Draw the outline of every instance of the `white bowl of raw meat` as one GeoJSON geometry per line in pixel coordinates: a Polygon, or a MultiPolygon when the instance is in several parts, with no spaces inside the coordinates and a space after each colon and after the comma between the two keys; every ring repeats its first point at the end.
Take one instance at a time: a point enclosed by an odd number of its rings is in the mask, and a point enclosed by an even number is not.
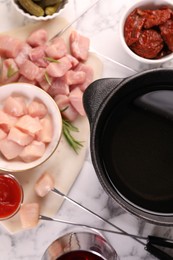
{"type": "Polygon", "coordinates": [[[62,129],[62,120],[60,111],[54,100],[42,89],[34,85],[26,83],[10,83],[0,87],[0,170],[10,172],[19,172],[34,168],[47,161],[57,148],[61,137],[62,129]]]}
{"type": "Polygon", "coordinates": [[[43,21],[52,19],[60,15],[63,10],[67,4],[68,2],[68,0],[42,0],[38,1],[24,0],[12,0],[12,3],[16,10],[23,16],[36,21],[43,21]]]}

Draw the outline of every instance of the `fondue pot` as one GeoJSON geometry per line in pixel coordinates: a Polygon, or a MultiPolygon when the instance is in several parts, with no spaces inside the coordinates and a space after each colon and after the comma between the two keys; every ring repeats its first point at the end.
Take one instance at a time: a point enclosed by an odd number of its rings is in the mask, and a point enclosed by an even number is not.
{"type": "Polygon", "coordinates": [[[160,68],[142,72],[125,79],[107,78],[96,80],[85,91],[83,99],[84,107],[88,117],[90,125],[90,145],[92,162],[99,180],[106,192],[125,209],[139,217],[155,224],[166,225],[173,225],[173,70],[160,68]]]}

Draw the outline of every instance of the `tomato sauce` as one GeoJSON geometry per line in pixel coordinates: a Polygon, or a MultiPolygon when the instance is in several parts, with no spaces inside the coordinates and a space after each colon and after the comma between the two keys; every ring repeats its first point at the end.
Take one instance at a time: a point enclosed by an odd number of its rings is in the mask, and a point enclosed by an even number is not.
{"type": "Polygon", "coordinates": [[[86,251],[82,251],[82,250],[80,251],[74,251],[64,254],[66,255],[61,256],[58,258],[56,259],[61,260],[103,260],[103,258],[99,256],[94,254],[94,253],[86,251]]]}
{"type": "Polygon", "coordinates": [[[0,219],[2,220],[10,217],[14,215],[18,210],[23,199],[23,193],[22,188],[18,182],[12,175],[4,174],[0,174],[0,219]]]}

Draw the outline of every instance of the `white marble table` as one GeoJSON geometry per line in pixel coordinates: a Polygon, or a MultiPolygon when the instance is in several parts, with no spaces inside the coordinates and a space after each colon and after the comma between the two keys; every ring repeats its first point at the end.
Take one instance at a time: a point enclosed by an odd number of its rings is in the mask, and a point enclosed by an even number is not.
{"type": "MultiPolygon", "coordinates": [[[[90,153],[88,148],[87,156],[80,174],[78,178],[70,191],[69,196],[98,213],[103,217],[117,225],[127,232],[144,236],[151,234],[165,236],[169,237],[173,236],[173,231],[171,227],[166,227],[156,226],[139,219],[119,207],[116,202],[112,201],[103,190],[97,178],[91,162],[90,153]]],[[[138,70],[137,64],[132,63],[132,61],[126,57],[122,50],[119,42],[118,27],[121,15],[125,7],[131,0],[123,0],[119,1],[113,0],[102,1],[87,14],[76,24],[76,28],[91,39],[91,44],[94,49],[112,58],[138,70]]],[[[71,227],[63,224],[47,222],[43,222],[38,227],[28,231],[23,231],[11,236],[4,228],[0,226],[0,260],[39,260],[50,243],[71,227]]],[[[155,258],[145,251],[144,246],[140,244],[131,238],[119,235],[105,233],[105,235],[116,250],[121,260],[151,260],[155,258]]],[[[10,0],[0,0],[0,31],[6,31],[12,28],[23,25],[30,22],[19,15],[13,8],[10,0]]],[[[82,221],[87,224],[93,224],[104,228],[104,223],[85,212],[72,205],[65,201],[57,216],[63,219],[69,219],[69,215],[72,221],[82,221]]],[[[71,21],[94,0],[69,0],[70,4],[65,9],[61,15],[71,21]]],[[[131,72],[108,62],[104,61],[104,70],[103,77],[124,77],[129,76],[131,72]]]]}

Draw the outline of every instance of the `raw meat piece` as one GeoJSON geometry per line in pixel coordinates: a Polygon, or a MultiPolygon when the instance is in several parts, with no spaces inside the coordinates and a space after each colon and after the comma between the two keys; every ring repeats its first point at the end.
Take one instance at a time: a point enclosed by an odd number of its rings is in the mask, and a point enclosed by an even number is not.
{"type": "Polygon", "coordinates": [[[12,127],[9,132],[7,139],[16,143],[22,146],[26,146],[27,145],[33,141],[33,136],[32,136],[21,131],[15,127],[12,127]]]}
{"type": "Polygon", "coordinates": [[[22,67],[21,66],[27,58],[28,60],[29,58],[29,54],[32,49],[32,48],[29,44],[25,43],[22,47],[22,48],[18,54],[15,58],[15,61],[18,67],[22,67]]]}
{"type": "Polygon", "coordinates": [[[30,34],[26,41],[29,44],[33,47],[38,47],[36,46],[44,45],[46,42],[48,38],[47,31],[43,29],[39,29],[35,31],[30,34]]]}
{"type": "Polygon", "coordinates": [[[69,72],[68,70],[64,76],[65,82],[69,85],[83,84],[85,81],[86,77],[86,73],[83,71],[79,71],[69,70],[69,72]]]}
{"type": "Polygon", "coordinates": [[[21,75],[18,80],[18,82],[28,83],[29,84],[36,85],[36,80],[30,80],[25,77],[21,75]]]}
{"type": "Polygon", "coordinates": [[[42,102],[35,100],[33,100],[28,106],[28,114],[33,117],[43,118],[48,113],[48,109],[47,108],[42,102]]]}
{"type": "Polygon", "coordinates": [[[45,52],[46,46],[45,45],[41,46],[43,45],[36,47],[32,49],[29,55],[30,60],[35,64],[40,67],[46,68],[48,64],[48,61],[45,59],[46,55],[45,57],[45,52]]]}
{"type": "Polygon", "coordinates": [[[11,160],[17,157],[18,157],[18,155],[22,152],[23,148],[23,147],[15,142],[12,141],[7,139],[6,137],[5,139],[1,140],[0,143],[0,150],[1,152],[7,160],[11,160]]]}
{"type": "Polygon", "coordinates": [[[39,72],[39,67],[32,62],[33,61],[26,60],[25,61],[21,67],[20,67],[19,71],[21,74],[22,75],[28,79],[31,80],[31,81],[36,79],[37,75],[39,72]]]}
{"type": "Polygon", "coordinates": [[[54,99],[60,110],[61,111],[62,111],[66,108],[68,107],[70,100],[69,102],[69,97],[66,95],[59,94],[55,96],[54,99]]]}
{"type": "Polygon", "coordinates": [[[35,185],[35,190],[38,196],[43,197],[49,193],[47,192],[50,192],[54,187],[54,181],[51,175],[47,172],[45,172],[45,173],[41,175],[39,179],[37,181],[35,185]]]}
{"type": "Polygon", "coordinates": [[[66,57],[68,58],[72,65],[73,70],[79,63],[78,59],[77,59],[73,56],[71,54],[67,54],[66,57]]]}
{"type": "Polygon", "coordinates": [[[67,54],[67,48],[65,43],[63,39],[58,37],[59,38],[54,39],[53,43],[48,46],[47,47],[45,50],[46,55],[49,57],[54,58],[52,59],[57,59],[61,58],[67,54]]]}
{"type": "Polygon", "coordinates": [[[38,131],[42,129],[42,127],[39,119],[38,118],[34,118],[29,115],[25,115],[21,117],[20,117],[16,123],[16,125],[15,126],[20,129],[24,132],[34,136],[38,131]]]}
{"type": "Polygon", "coordinates": [[[63,117],[68,120],[70,121],[74,121],[78,116],[78,112],[77,112],[75,108],[74,110],[74,107],[69,103],[70,104],[66,107],[68,108],[66,109],[62,112],[61,112],[63,117]]]}
{"type": "Polygon", "coordinates": [[[81,63],[79,63],[79,64],[75,69],[75,71],[82,71],[86,73],[86,81],[85,79],[84,83],[75,85],[77,86],[84,92],[85,90],[89,85],[90,84],[92,83],[94,76],[94,72],[92,68],[92,67],[89,66],[85,64],[81,63]]]}
{"type": "Polygon", "coordinates": [[[46,69],[47,72],[50,76],[55,77],[61,77],[72,67],[71,63],[67,57],[62,57],[62,58],[57,61],[59,62],[50,62],[46,69]]]}
{"type": "Polygon", "coordinates": [[[8,35],[0,35],[0,56],[7,58],[15,58],[18,54],[22,48],[24,43],[17,39],[8,35]]]}
{"type": "Polygon", "coordinates": [[[70,93],[69,98],[70,102],[72,105],[81,116],[85,116],[86,115],[85,111],[83,107],[83,92],[79,89],[81,88],[77,87],[73,89],[70,93]]]}
{"type": "Polygon", "coordinates": [[[17,118],[9,115],[10,114],[5,113],[4,111],[0,110],[0,128],[7,133],[9,132],[10,128],[16,124],[17,120],[17,118]]]}
{"type": "Polygon", "coordinates": [[[31,228],[35,227],[38,223],[40,211],[40,207],[38,203],[26,203],[22,205],[19,211],[19,216],[21,221],[22,227],[28,229],[26,228],[31,228]]]}
{"type": "Polygon", "coordinates": [[[68,95],[69,93],[69,87],[65,82],[63,78],[58,78],[54,79],[48,91],[48,92],[53,98],[56,95],[61,94],[68,95]]]}
{"type": "Polygon", "coordinates": [[[88,57],[89,53],[89,48],[90,42],[89,38],[85,37],[86,36],[81,35],[75,31],[73,31],[70,36],[70,49],[73,56],[78,59],[84,61],[86,61],[88,57]]]}
{"type": "Polygon", "coordinates": [[[26,146],[25,146],[21,153],[19,155],[21,159],[25,162],[29,162],[28,163],[36,160],[42,157],[44,153],[46,148],[44,143],[42,142],[41,142],[34,140],[35,141],[31,141],[33,142],[26,146]]]}
{"type": "Polygon", "coordinates": [[[13,116],[18,117],[19,117],[27,113],[27,109],[25,99],[22,97],[9,96],[5,101],[4,104],[3,108],[5,112],[13,116]]]}
{"type": "Polygon", "coordinates": [[[41,126],[42,124],[42,129],[36,134],[37,138],[37,140],[42,142],[47,143],[51,142],[53,134],[53,125],[52,120],[50,116],[47,116],[43,118],[40,120],[41,126]]]}
{"type": "Polygon", "coordinates": [[[15,59],[9,58],[4,60],[3,59],[2,65],[2,69],[0,75],[0,84],[5,84],[13,82],[18,80],[19,76],[19,73],[18,68],[14,60],[15,59]]]}

